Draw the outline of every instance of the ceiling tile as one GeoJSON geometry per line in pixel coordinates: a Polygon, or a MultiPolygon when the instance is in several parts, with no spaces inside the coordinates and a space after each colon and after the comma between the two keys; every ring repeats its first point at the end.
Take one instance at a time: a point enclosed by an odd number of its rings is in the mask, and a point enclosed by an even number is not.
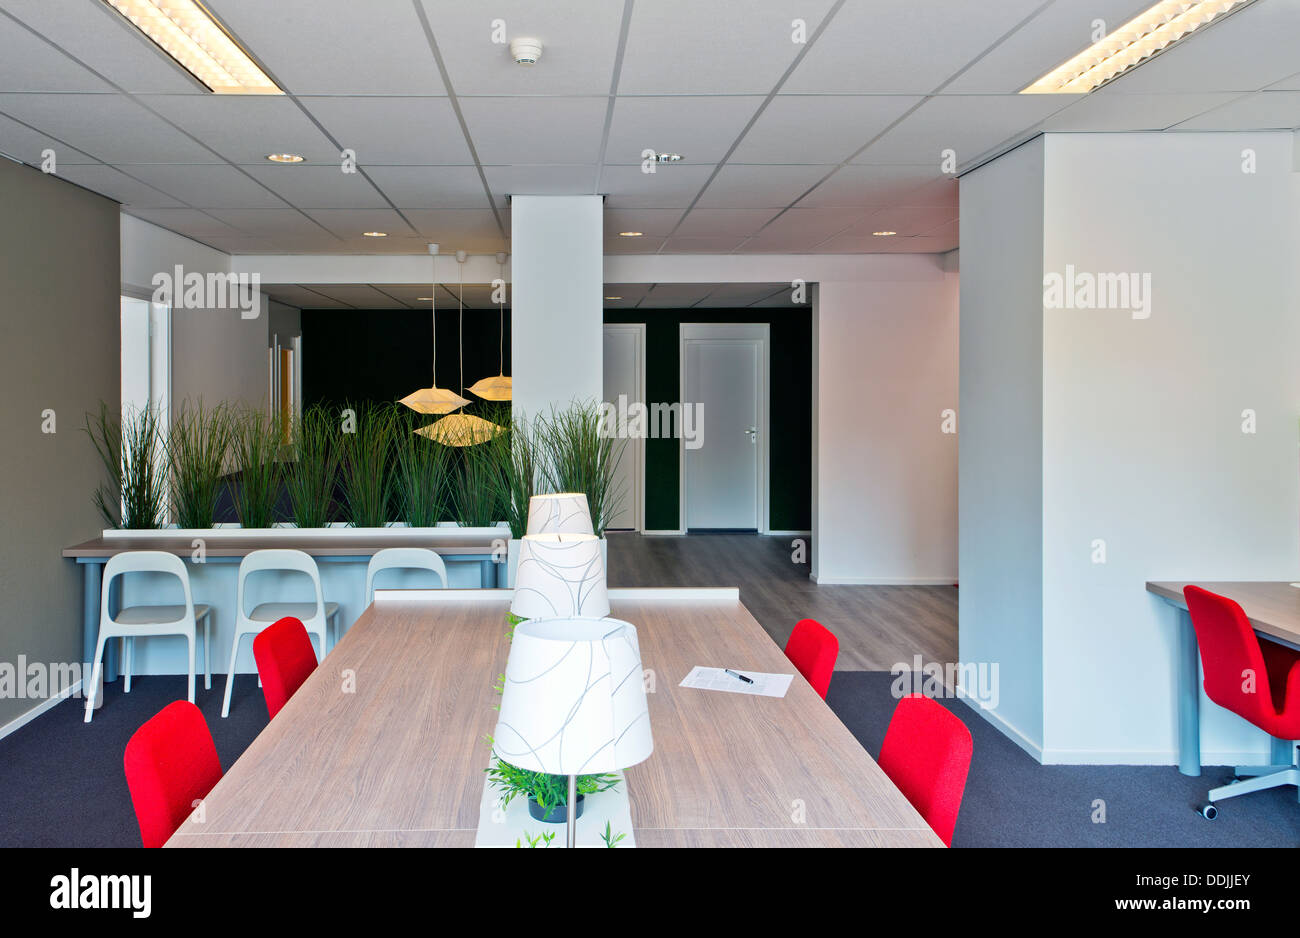
{"type": "Polygon", "coordinates": [[[185,207],[182,202],[114,168],[100,164],[71,164],[64,161],[59,164],[57,176],[110,198],[134,209],[185,207]]]}
{"type": "Polygon", "coordinates": [[[357,309],[382,309],[407,308],[405,303],[387,293],[384,288],[365,284],[305,284],[301,287],[310,294],[319,294],[357,309]]]}
{"type": "MultiPolygon", "coordinates": [[[[48,0],[0,0],[1,7],[86,66],[129,93],[158,93],[207,94],[206,89],[121,16],[102,2],[73,3],[48,0]]],[[[69,76],[81,74],[82,67],[62,56],[69,76]]],[[[0,86],[8,90],[20,90],[14,85],[4,81],[0,86]]],[[[7,56],[10,47],[5,39],[0,44],[7,56]]]]}
{"type": "Polygon", "coordinates": [[[127,213],[164,228],[198,240],[204,240],[213,236],[238,237],[241,233],[224,222],[206,213],[190,208],[141,208],[131,207],[126,209],[127,213]]]}
{"type": "MultiPolygon", "coordinates": [[[[605,208],[603,221],[606,238],[617,237],[619,231],[639,231],[648,237],[665,236],[672,233],[682,215],[682,211],[675,209],[625,209],[605,208]]],[[[644,238],[619,238],[620,241],[644,241],[644,238]]]]}
{"type": "Polygon", "coordinates": [[[614,208],[684,208],[690,205],[713,171],[713,166],[677,164],[657,166],[655,173],[644,173],[640,164],[631,166],[604,166],[601,173],[599,191],[607,195],[606,206],[614,208]]]}
{"type": "MultiPolygon", "coordinates": [[[[497,246],[505,240],[491,209],[411,209],[404,212],[425,240],[439,243],[443,255],[453,254],[458,250],[465,250],[477,253],[487,250],[493,251],[505,249],[497,246]]],[[[509,217],[503,214],[503,222],[508,233],[509,217]]]]}
{"type": "Polygon", "coordinates": [[[80,94],[20,94],[0,93],[0,111],[55,137],[95,158],[109,162],[218,162],[218,157],[130,99],[120,95],[80,94]]]}
{"type": "Polygon", "coordinates": [[[928,234],[936,228],[958,217],[958,209],[954,206],[918,205],[901,205],[877,210],[844,234],[849,237],[856,235],[870,237],[875,230],[894,230],[899,236],[908,237],[928,234]]]}
{"type": "Polygon", "coordinates": [[[827,165],[766,165],[728,164],[722,168],[699,200],[698,207],[737,208],[775,207],[783,209],[835,168],[827,165]]]}
{"type": "Polygon", "coordinates": [[[371,179],[398,208],[483,208],[489,202],[477,169],[473,166],[403,166],[372,165],[363,167],[371,179]]]}
{"type": "Polygon", "coordinates": [[[259,237],[292,236],[303,236],[332,241],[337,244],[338,239],[310,217],[294,209],[284,208],[280,209],[212,209],[210,214],[242,233],[259,237]]]}
{"type": "Polygon", "coordinates": [[[424,165],[473,163],[449,99],[438,97],[304,97],[300,101],[338,143],[340,147],[354,150],[359,163],[424,165]]]}
{"type": "MultiPolygon", "coordinates": [[[[494,197],[499,205],[506,205],[506,196],[519,195],[568,195],[593,192],[598,168],[591,164],[553,164],[531,165],[524,164],[511,166],[485,166],[484,172],[494,197]]],[[[480,203],[485,199],[481,183],[478,190],[480,203]]]]}
{"type": "Polygon", "coordinates": [[[607,102],[607,98],[560,97],[538,98],[480,97],[461,100],[460,105],[479,159],[482,164],[545,163],[592,164],[597,160],[607,102]]]}
{"type": "Polygon", "coordinates": [[[252,95],[141,95],[142,103],[200,141],[231,162],[255,164],[264,162],[266,155],[273,153],[293,153],[303,156],[311,164],[328,163],[337,167],[340,163],[339,151],[290,98],[282,96],[252,95]]]}
{"type": "Polygon", "coordinates": [[[926,94],[936,89],[1042,4],[1042,0],[1000,0],[996,3],[972,3],[966,0],[875,0],[869,3],[847,3],[839,12],[782,90],[786,92],[814,92],[926,94]]]}
{"type": "Polygon", "coordinates": [[[694,238],[707,237],[730,237],[741,238],[754,234],[776,215],[775,209],[719,209],[697,208],[689,213],[674,233],[678,237],[694,238]]]}
{"type": "Polygon", "coordinates": [[[616,254],[620,255],[651,254],[657,253],[664,243],[664,237],[621,238],[616,235],[611,237],[607,235],[604,241],[604,254],[609,255],[616,254]]]}
{"type": "Polygon", "coordinates": [[[1047,118],[1042,124],[1043,130],[1084,132],[1162,130],[1215,108],[1240,96],[1229,93],[1221,94],[1122,94],[1099,91],[1080,99],[1047,118]]]}
{"type": "MultiPolygon", "coordinates": [[[[799,207],[866,207],[900,203],[908,195],[927,185],[944,179],[937,162],[927,164],[851,165],[842,167],[799,202],[799,207]]],[[[956,183],[952,182],[952,201],[956,199],[956,183]]]]}
{"type": "Polygon", "coordinates": [[[294,164],[278,165],[266,163],[241,168],[285,201],[299,208],[343,209],[350,208],[389,208],[381,194],[362,173],[343,173],[340,166],[294,164]]]}
{"type": "Polygon", "coordinates": [[[148,163],[144,164],[127,164],[124,168],[142,181],[162,191],[176,195],[197,208],[278,208],[284,206],[284,201],[239,170],[226,164],[180,164],[148,163]]]}
{"type": "Polygon", "coordinates": [[[1300,128],[1300,90],[1294,91],[1265,91],[1237,98],[1177,125],[1177,130],[1235,131],[1300,128]]]}
{"type": "MultiPolygon", "coordinates": [[[[59,49],[8,17],[0,16],[0,48],[5,52],[0,58],[0,87],[10,91],[27,92],[113,92],[112,86],[62,53],[59,49]]],[[[1,10],[11,4],[0,4],[1,10]]]]}
{"type": "Polygon", "coordinates": [[[494,0],[489,8],[462,0],[422,0],[456,95],[603,95],[609,93],[622,16],[622,4],[603,0],[570,0],[563,4],[541,4],[531,0],[494,0]],[[510,55],[508,40],[519,37],[533,37],[543,41],[543,52],[536,67],[519,67],[510,55]],[[493,42],[493,20],[504,20],[506,43],[493,42]]]}
{"type": "Polygon", "coordinates": [[[660,0],[635,4],[619,85],[619,94],[768,94],[805,46],[793,41],[792,20],[804,19],[810,37],[832,5],[831,0],[747,0],[743,10],[727,4],[700,3],[696,0],[660,0]]]}
{"type": "Polygon", "coordinates": [[[923,99],[919,97],[879,95],[778,95],[767,107],[731,157],[732,161],[746,163],[837,163],[846,160],[891,123],[923,99]]]}
{"type": "Polygon", "coordinates": [[[729,253],[741,244],[743,237],[670,237],[664,244],[661,253],[672,254],[724,254],[729,253]]]}
{"type": "Polygon", "coordinates": [[[806,239],[809,247],[862,221],[871,211],[860,208],[818,208],[796,207],[788,210],[770,222],[759,234],[765,237],[786,236],[806,239]]]}
{"type": "Polygon", "coordinates": [[[207,0],[208,5],[281,84],[286,91],[294,94],[401,95],[440,95],[446,93],[419,19],[410,0],[368,0],[364,3],[332,3],[325,7],[317,0],[207,0]]]}
{"type": "Polygon", "coordinates": [[[381,238],[368,238],[360,243],[377,242],[391,245],[394,238],[410,236],[415,234],[398,213],[390,208],[372,208],[368,209],[312,209],[304,213],[343,239],[362,238],[365,231],[383,231],[389,236],[381,238]]]}
{"type": "Polygon", "coordinates": [[[47,149],[54,149],[56,158],[56,166],[75,163],[98,163],[95,159],[40,132],[32,129],[10,118],[0,115],[0,152],[32,165],[39,165],[42,160],[42,152],[47,149]]]}
{"type": "Polygon", "coordinates": [[[714,284],[700,283],[655,283],[642,299],[639,305],[642,308],[687,308],[700,303],[714,288],[714,284]]]}
{"type": "Polygon", "coordinates": [[[946,149],[955,150],[957,165],[964,165],[993,148],[1020,135],[1070,102],[1057,95],[1029,95],[973,96],[942,96],[932,97],[854,159],[853,163],[920,163],[931,159],[938,167],[946,149]]]}
{"type": "Polygon", "coordinates": [[[605,155],[606,163],[631,164],[640,161],[645,149],[682,154],[684,163],[716,163],[726,154],[740,132],[755,113],[764,99],[759,96],[727,96],[653,97],[621,97],[616,100],[605,155]]]}

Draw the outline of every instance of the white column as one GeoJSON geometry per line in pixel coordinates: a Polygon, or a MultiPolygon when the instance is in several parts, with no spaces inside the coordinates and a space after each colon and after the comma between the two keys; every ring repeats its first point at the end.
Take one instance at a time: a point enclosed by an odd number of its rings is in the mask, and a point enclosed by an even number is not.
{"type": "Polygon", "coordinates": [[[529,418],[577,400],[600,402],[603,382],[603,258],[602,197],[590,196],[517,196],[512,199],[512,352],[513,408],[529,418]]]}

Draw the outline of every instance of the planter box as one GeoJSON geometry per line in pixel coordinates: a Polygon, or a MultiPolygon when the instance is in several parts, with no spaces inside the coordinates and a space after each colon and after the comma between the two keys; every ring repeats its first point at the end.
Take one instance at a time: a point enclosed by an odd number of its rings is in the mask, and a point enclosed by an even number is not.
{"type": "Polygon", "coordinates": [[[510,539],[510,529],[504,522],[492,527],[463,527],[445,522],[435,527],[412,528],[403,523],[394,523],[381,528],[365,528],[351,527],[341,522],[335,522],[326,528],[298,528],[294,523],[278,523],[270,528],[244,528],[238,524],[219,524],[211,528],[192,529],[167,526],[156,529],[104,529],[102,535],[105,540],[153,539],[162,536],[190,538],[220,539],[224,537],[252,538],[263,537],[282,537],[289,532],[302,538],[324,538],[361,535],[382,539],[386,537],[405,538],[414,535],[435,536],[442,540],[481,541],[488,538],[510,539]]]}

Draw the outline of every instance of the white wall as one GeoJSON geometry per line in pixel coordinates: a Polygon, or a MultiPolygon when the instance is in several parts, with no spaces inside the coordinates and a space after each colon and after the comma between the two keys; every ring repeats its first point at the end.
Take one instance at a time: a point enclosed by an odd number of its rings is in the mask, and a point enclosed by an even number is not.
{"type": "MultiPolygon", "coordinates": [[[[1300,573],[1300,493],[1297,420],[1300,415],[1300,277],[1300,176],[1293,172],[1291,134],[1053,135],[1046,142],[1044,271],[1122,271],[1151,273],[1152,302],[1149,319],[1135,319],[1127,311],[1045,310],[1043,339],[1043,618],[1045,761],[1173,763],[1176,740],[1173,676],[1175,618],[1171,609],[1142,590],[1146,579],[1295,580],[1300,573]],[[1092,540],[1106,540],[1106,564],[1091,562],[1092,540]],[[1257,414],[1257,433],[1242,433],[1242,410],[1257,414]],[[1242,172],[1245,149],[1255,151],[1256,173],[1242,172]]],[[[1268,751],[1264,734],[1208,702],[1203,705],[1202,744],[1205,764],[1248,762],[1268,751]]]]}
{"type": "MultiPolygon", "coordinates": [[[[942,270],[937,259],[916,279],[863,282],[820,282],[816,296],[815,327],[816,446],[813,577],[820,583],[952,584],[957,579],[957,435],[942,433],[942,411],[958,408],[958,276],[942,270]]],[[[779,376],[773,376],[774,393],[779,393],[779,376]]]]}
{"type": "Polygon", "coordinates": [[[959,657],[963,663],[998,664],[1000,681],[997,707],[987,714],[1032,754],[1040,755],[1043,735],[1042,586],[1042,355],[1043,145],[1041,137],[960,179],[962,250],[960,352],[961,361],[959,511],[960,550],[959,657]]]}
{"type": "Polygon", "coordinates": [[[603,258],[602,199],[598,196],[516,196],[512,201],[512,318],[511,327],[513,407],[529,418],[579,400],[600,402],[603,385],[603,258]]]}

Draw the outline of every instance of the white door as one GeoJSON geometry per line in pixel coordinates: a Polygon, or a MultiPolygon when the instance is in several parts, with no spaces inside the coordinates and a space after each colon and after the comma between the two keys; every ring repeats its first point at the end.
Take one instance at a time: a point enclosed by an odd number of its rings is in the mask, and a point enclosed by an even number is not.
{"type": "Polygon", "coordinates": [[[694,408],[696,439],[682,438],[685,527],[689,530],[711,529],[765,531],[766,371],[766,325],[712,325],[682,324],[683,410],[694,408]]]}
{"type": "Polygon", "coordinates": [[[623,428],[621,438],[614,444],[623,448],[615,479],[615,490],[621,498],[618,510],[606,526],[610,529],[642,531],[643,527],[643,475],[644,441],[640,438],[627,438],[626,429],[627,408],[633,403],[644,403],[644,324],[605,324],[604,329],[603,400],[613,407],[623,428]]]}

